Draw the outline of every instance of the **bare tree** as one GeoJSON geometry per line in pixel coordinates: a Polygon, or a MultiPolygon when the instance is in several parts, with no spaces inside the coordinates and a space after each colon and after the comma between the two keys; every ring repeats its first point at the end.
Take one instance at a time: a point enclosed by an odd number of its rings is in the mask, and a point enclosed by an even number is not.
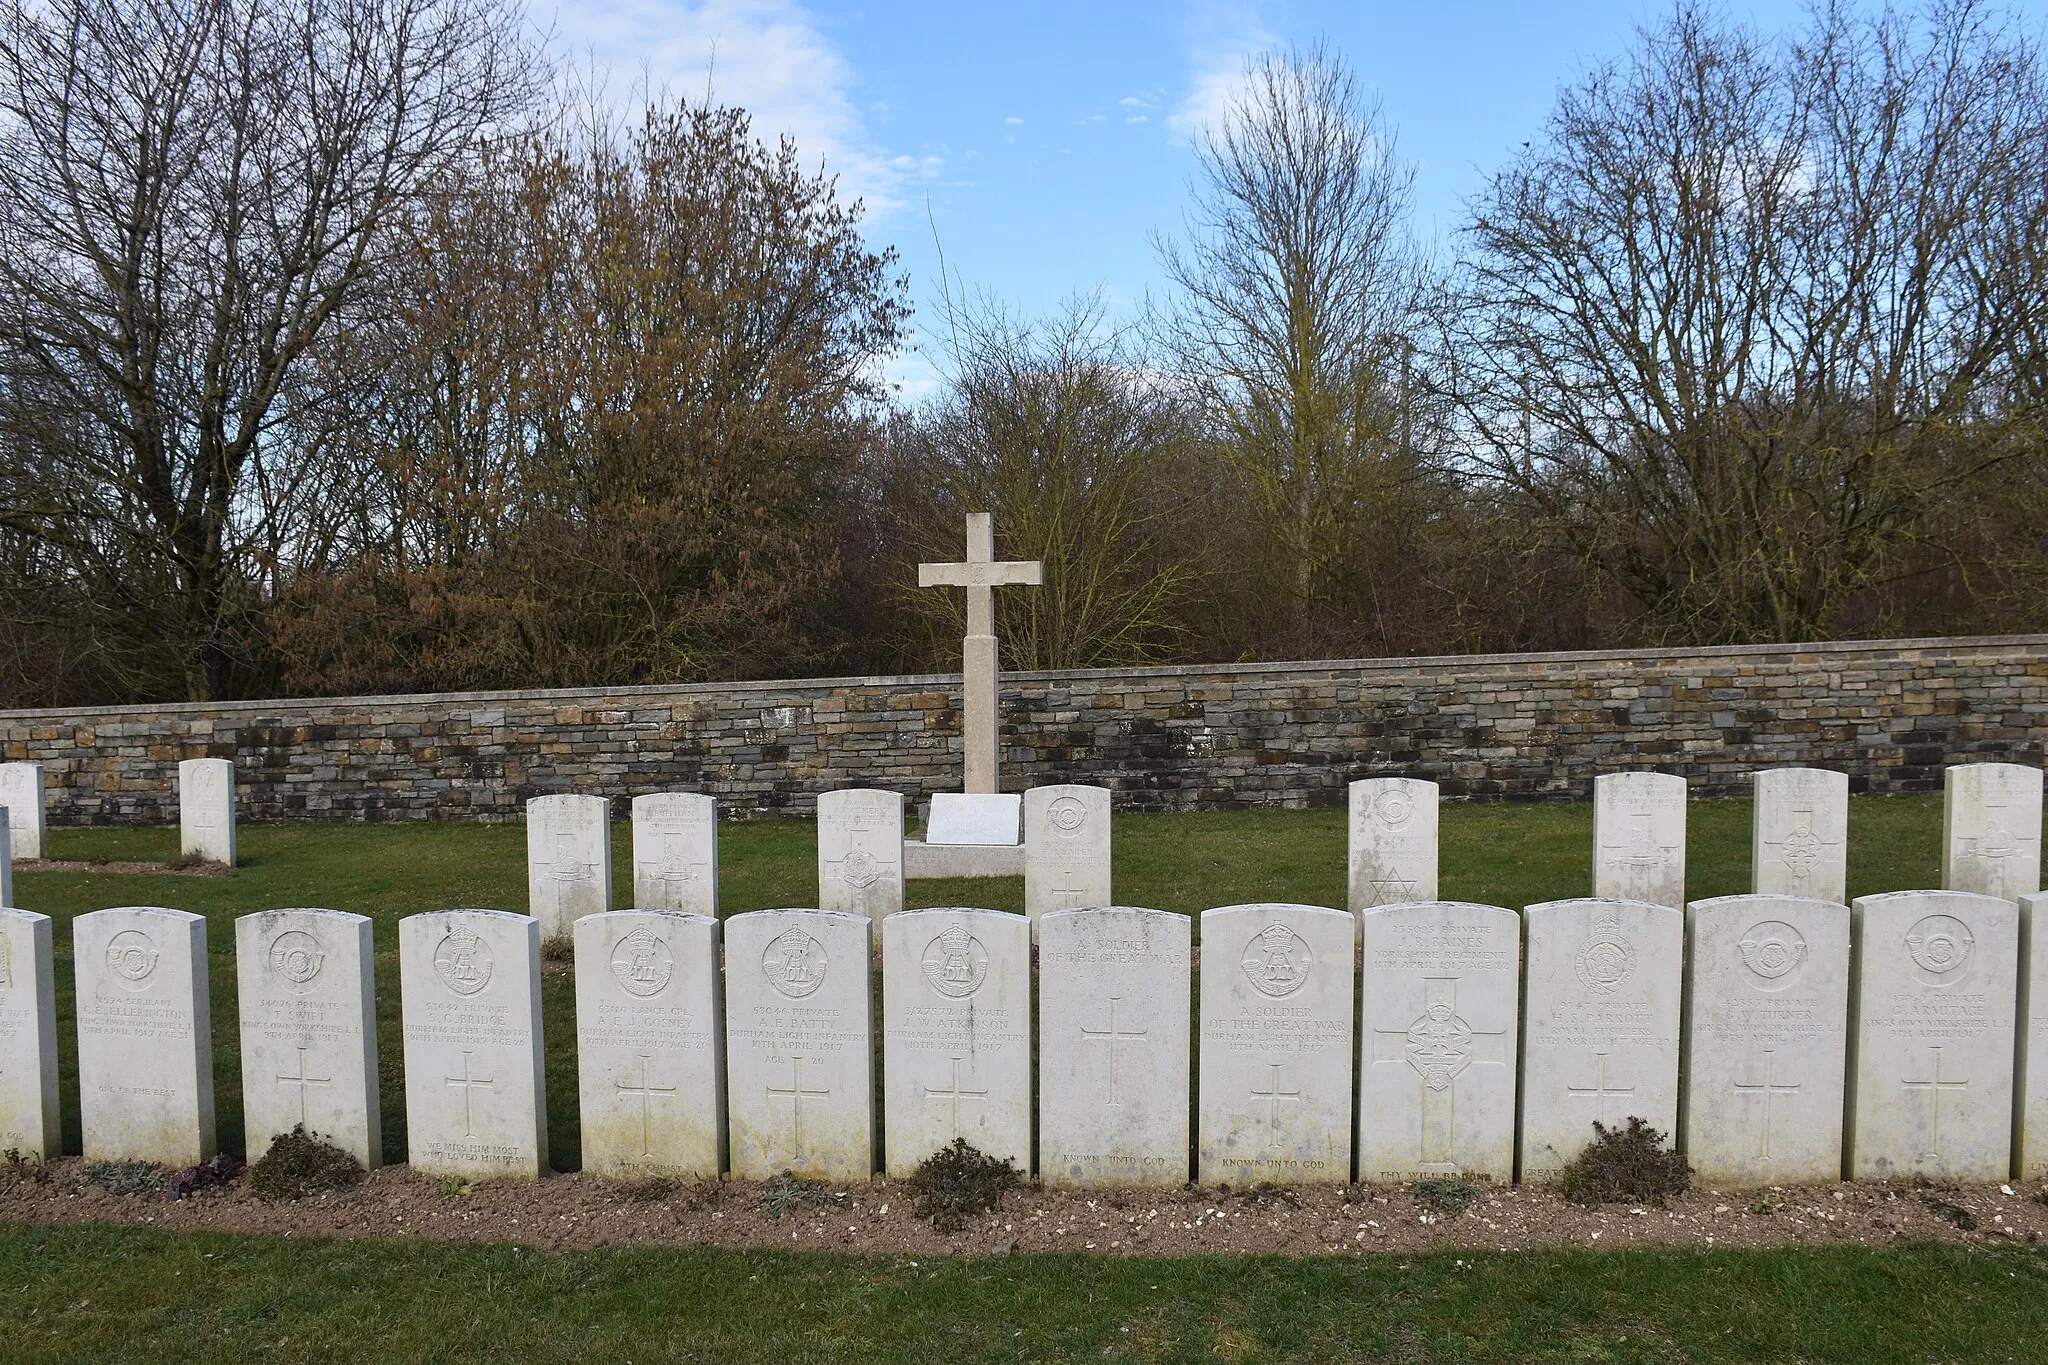
{"type": "Polygon", "coordinates": [[[1311,617],[1330,598],[1373,584],[1375,556],[1403,520],[1398,504],[1415,453],[1409,342],[1420,274],[1405,228],[1413,169],[1399,157],[1378,105],[1364,98],[1338,55],[1317,47],[1265,55],[1247,66],[1242,89],[1219,126],[1204,132],[1196,148],[1198,171],[1183,244],[1160,244],[1165,270],[1177,293],[1163,333],[1169,352],[1207,410],[1266,541],[1253,570],[1264,574],[1266,607],[1292,602],[1283,618],[1311,617]]]}
{"type": "Polygon", "coordinates": [[[317,426],[341,377],[309,362],[323,334],[368,300],[404,239],[393,227],[426,185],[522,111],[534,73],[511,0],[10,0],[0,15],[0,485],[8,527],[53,548],[99,609],[102,655],[126,663],[129,692],[218,697],[249,664],[255,604],[319,482],[317,426]]]}
{"type": "Polygon", "coordinates": [[[2044,208],[2044,95],[2037,55],[2022,33],[1964,2],[1917,19],[1888,12],[1866,21],[1825,10],[1798,40],[1775,45],[1692,5],[1562,95],[1543,138],[1514,158],[1475,205],[1461,306],[1446,354],[1484,473],[1516,491],[1589,562],[1641,600],[1657,635],[1705,642],[1825,638],[1854,593],[1900,569],[1903,550],[1938,536],[1945,504],[2021,450],[2039,400],[2014,379],[2048,291],[2038,248],[2044,208]]]}

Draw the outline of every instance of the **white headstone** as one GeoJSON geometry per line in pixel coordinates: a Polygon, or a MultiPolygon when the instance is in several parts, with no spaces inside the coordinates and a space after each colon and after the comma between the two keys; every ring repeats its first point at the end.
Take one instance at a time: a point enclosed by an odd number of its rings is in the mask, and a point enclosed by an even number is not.
{"type": "Polygon", "coordinates": [[[0,1153],[12,1149],[41,1161],[60,1155],[58,1079],[52,924],[48,915],[0,907],[0,1153]]]}
{"type": "Polygon", "coordinates": [[[874,1136],[871,923],[865,915],[810,909],[778,909],[737,914],[726,921],[727,1082],[731,1173],[738,1179],[767,1180],[786,1170],[800,1177],[843,1181],[865,1179],[873,1174],[874,1136]]]}
{"type": "Polygon", "coordinates": [[[42,765],[35,762],[8,762],[0,765],[0,810],[4,810],[10,828],[12,857],[18,861],[45,858],[45,791],[42,765]]]}
{"type": "Polygon", "coordinates": [[[84,1155],[91,1160],[133,1160],[184,1168],[211,1158],[216,1146],[205,919],[183,911],[163,908],[115,908],[79,915],[72,921],[84,1155]]]}
{"type": "Polygon", "coordinates": [[[1051,910],[1107,906],[1112,900],[1112,843],[1111,794],[1108,789],[1089,785],[1052,785],[1029,789],[1024,795],[1026,911],[1034,923],[1051,910]]]}
{"type": "Polygon", "coordinates": [[[1741,1187],[1830,1183],[1841,1178],[1851,914],[1843,904],[1778,895],[1738,895],[1695,901],[1687,909],[1687,1021],[1683,1054],[1684,1096],[1679,1144],[1703,1184],[1741,1187]]]}
{"type": "Polygon", "coordinates": [[[1595,780],[1593,890],[1594,898],[1641,901],[1678,910],[1684,905],[1686,850],[1686,780],[1674,775],[1640,771],[1599,775],[1595,780]]]}
{"type": "Polygon", "coordinates": [[[1507,1182],[1513,1180],[1521,929],[1518,914],[1504,908],[1460,902],[1434,902],[1370,908],[1360,916],[1364,976],[1358,1138],[1359,1177],[1367,1182],[1401,1182],[1457,1175],[1507,1182]]]}
{"type": "Polygon", "coordinates": [[[528,799],[526,806],[529,913],[539,921],[542,941],[569,939],[575,919],[611,909],[611,856],[608,802],[602,796],[555,794],[528,799]]]}
{"type": "Polygon", "coordinates": [[[949,908],[906,911],[884,920],[884,1083],[885,1148],[889,1175],[906,1178],[923,1160],[958,1138],[1028,1174],[1031,1160],[1030,923],[1023,916],[990,910],[949,908]]]}
{"type": "MultiPolygon", "coordinates": [[[[14,901],[12,859],[10,855],[9,857],[0,857],[0,907],[11,907],[14,901]]],[[[9,841],[9,817],[6,809],[0,809],[0,848],[6,847],[9,841]]]]}
{"type": "Polygon", "coordinates": [[[1050,911],[1039,922],[1039,1156],[1041,1179],[1049,1187],[1179,1186],[1188,1180],[1191,921],[1183,915],[1129,906],[1050,911]]]}
{"type": "Polygon", "coordinates": [[[858,915],[877,921],[904,908],[903,799],[899,793],[873,789],[845,789],[822,793],[817,800],[818,861],[820,906],[826,910],[858,915]]]}
{"type": "Polygon", "coordinates": [[[633,881],[634,907],[652,910],[674,910],[715,918],[718,907],[717,815],[715,798],[699,793],[663,792],[638,796],[632,801],[633,881]]]}
{"type": "Polygon", "coordinates": [[[1848,778],[1845,773],[1809,768],[1761,770],[1754,775],[1753,834],[1753,889],[1756,894],[1804,897],[1845,905],[1848,807],[1848,778]]]}
{"type": "Polygon", "coordinates": [[[1943,841],[1943,882],[1945,889],[1991,895],[2015,901],[2022,895],[2041,889],[2041,841],[2043,810],[2043,775],[2040,768],[1990,762],[1946,768],[1943,841]]]}
{"type": "Polygon", "coordinates": [[[2020,897],[2016,1079],[2018,1090],[2014,1098],[2013,1173],[2016,1178],[2031,1182],[2048,1178],[2048,893],[2036,892],[2020,897]]]}
{"type": "Polygon", "coordinates": [[[540,983],[540,925],[530,917],[491,910],[465,909],[417,914],[400,920],[400,960],[409,1162],[415,1171],[435,1176],[539,1178],[547,1170],[548,1144],[540,983]]]}
{"type": "Polygon", "coordinates": [[[723,1166],[724,1090],[718,922],[710,917],[674,911],[632,910],[583,917],[574,928],[582,1157],[583,1173],[611,1178],[716,1180],[723,1166]]]}
{"type": "Polygon", "coordinates": [[[1241,1186],[1349,1183],[1352,1151],[1352,1086],[1356,921],[1348,911],[1293,904],[1254,904],[1209,909],[1201,915],[1202,939],[1198,1166],[1200,1183],[1241,1186]]]}
{"type": "Polygon", "coordinates": [[[1530,906],[1525,910],[1526,1022],[1520,1096],[1521,1131],[1518,1164],[1522,1181],[1550,1181],[1593,1137],[1595,1120],[1614,1130],[1637,1116],[1671,1140],[1676,1140],[1684,916],[1674,908],[1638,902],[1578,898],[1530,906]]]}
{"type": "Polygon", "coordinates": [[[1354,914],[1379,905],[1434,901],[1438,893],[1438,785],[1427,780],[1389,777],[1353,781],[1349,788],[1349,905],[1354,914]]]}
{"type": "Polygon", "coordinates": [[[1021,797],[1013,793],[941,793],[933,794],[924,842],[934,845],[992,845],[1013,846],[1019,842],[1021,797]]]}
{"type": "Polygon", "coordinates": [[[2018,949],[2018,906],[2006,899],[1959,892],[1909,891],[1857,898],[1853,905],[1855,961],[1853,966],[1846,1167],[1854,1179],[1932,1178],[1977,1181],[2003,1181],[2010,1170],[2018,949]]]}
{"type": "Polygon", "coordinates": [[[382,1151],[372,921],[364,916],[322,909],[284,909],[243,916],[236,920],[236,953],[246,1145],[251,1161],[263,1156],[276,1138],[299,1126],[355,1156],[368,1169],[381,1165],[382,1151]]]}
{"type": "Polygon", "coordinates": [[[180,761],[178,783],[181,837],[181,856],[232,865],[236,863],[235,767],[232,761],[213,757],[180,761]]]}

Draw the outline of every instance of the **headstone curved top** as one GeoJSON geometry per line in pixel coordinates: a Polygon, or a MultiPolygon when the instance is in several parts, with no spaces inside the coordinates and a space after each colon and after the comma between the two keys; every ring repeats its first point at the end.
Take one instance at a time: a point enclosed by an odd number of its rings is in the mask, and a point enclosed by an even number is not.
{"type": "Polygon", "coordinates": [[[2041,889],[2041,844],[2043,809],[2043,772],[2037,767],[2005,763],[1981,763],[1948,767],[1944,773],[1943,882],[1945,889],[1997,896],[2017,902],[2020,896],[2041,889]]]}
{"type": "Polygon", "coordinates": [[[236,779],[234,762],[221,758],[199,758],[180,761],[178,772],[178,797],[180,816],[181,856],[234,866],[237,858],[236,779]]]}
{"type": "Polygon", "coordinates": [[[1438,785],[1420,778],[1381,777],[1353,781],[1348,788],[1349,904],[1354,914],[1379,905],[1436,901],[1438,890],[1438,785]]]}
{"type": "Polygon", "coordinates": [[[1270,903],[1218,907],[1202,912],[1199,1177],[1204,1184],[1348,1184],[1352,1143],[1351,1067],[1354,1009],[1356,921],[1349,911],[1304,905],[1270,903]]]}
{"type": "Polygon", "coordinates": [[[1081,784],[1056,784],[1030,788],[1024,795],[1026,913],[1034,922],[1053,910],[1109,905],[1112,901],[1112,793],[1105,787],[1081,784]]]}
{"type": "Polygon", "coordinates": [[[1904,891],[1857,898],[1852,906],[1854,946],[1849,1074],[1851,1116],[1844,1162],[1854,1179],[1928,1178],[1985,1181],[2005,1179],[2010,1170],[2018,956],[2018,905],[2006,898],[1951,891],[1904,891]]]}
{"type": "Polygon", "coordinates": [[[1785,768],[1759,771],[1754,776],[1753,835],[1753,889],[1755,893],[1806,897],[1845,905],[1848,798],[1848,774],[1815,768],[1785,768]]]}
{"type": "Polygon", "coordinates": [[[1507,1182],[1513,1178],[1520,992],[1521,919],[1512,909],[1464,902],[1435,901],[1370,907],[1360,915],[1364,1017],[1360,1057],[1359,1176],[1366,1181],[1405,1181],[1461,1175],[1507,1182]]]}
{"type": "Polygon", "coordinates": [[[251,1159],[260,1159],[276,1138],[299,1126],[346,1151],[371,1170],[382,1164],[382,1147],[372,921],[366,916],[325,909],[276,909],[238,917],[235,926],[245,1137],[251,1159]]]}
{"type": "Polygon", "coordinates": [[[1137,907],[1111,906],[1050,911],[1039,920],[1040,1179],[1052,1187],[1179,1186],[1188,1179],[1190,1056],[1190,920],[1184,915],[1137,907]]]}
{"type": "Polygon", "coordinates": [[[574,794],[551,794],[528,799],[526,808],[529,913],[538,920],[543,941],[568,940],[578,917],[610,910],[612,877],[608,802],[600,796],[574,794]]]}
{"type": "Polygon", "coordinates": [[[1639,901],[1680,910],[1685,897],[1687,783],[1683,777],[1648,771],[1605,773],[1595,778],[1593,886],[1594,898],[1639,901]]]}
{"type": "Polygon", "coordinates": [[[137,1160],[184,1168],[211,1158],[216,1145],[205,918],[181,910],[156,907],[121,907],[85,913],[72,919],[84,1155],[93,1160],[137,1160]]]}
{"type": "Polygon", "coordinates": [[[17,909],[0,908],[0,1152],[12,1148],[32,1158],[46,1160],[60,1155],[61,1128],[59,1124],[57,1034],[54,988],[53,924],[49,916],[17,909]]]}
{"type": "Polygon", "coordinates": [[[1679,1144],[1702,1182],[1739,1187],[1833,1182],[1841,1173],[1852,916],[1847,905],[1812,898],[1752,893],[1693,901],[1687,908],[1687,1025],[1683,1049],[1684,1097],[1679,1144]]]}
{"type": "Polygon", "coordinates": [[[906,1177],[926,1158],[958,1138],[1028,1174],[1031,1158],[1030,923],[1024,916],[986,909],[939,908],[902,911],[883,921],[885,1148],[890,1175],[906,1177]]]}
{"type": "Polygon", "coordinates": [[[715,798],[704,793],[658,792],[636,796],[631,803],[634,908],[679,911],[715,917],[718,909],[718,865],[717,810],[715,798]]]}

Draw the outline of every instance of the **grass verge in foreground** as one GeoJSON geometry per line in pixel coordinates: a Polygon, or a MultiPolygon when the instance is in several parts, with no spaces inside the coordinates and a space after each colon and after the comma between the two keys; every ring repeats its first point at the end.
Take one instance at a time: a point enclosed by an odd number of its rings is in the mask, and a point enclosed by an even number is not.
{"type": "Polygon", "coordinates": [[[0,1224],[0,1336],[9,1362],[129,1358],[145,1349],[152,1360],[552,1360],[745,1362],[1121,1360],[1140,1361],[1888,1361],[2037,1359],[2048,1321],[2048,1255],[2035,1251],[1982,1252],[1928,1244],[1874,1251],[1835,1248],[1760,1252],[1476,1253],[1314,1259],[1212,1258],[1160,1261],[1037,1256],[948,1261],[691,1250],[620,1250],[551,1255],[514,1247],[330,1241],[0,1224]]]}

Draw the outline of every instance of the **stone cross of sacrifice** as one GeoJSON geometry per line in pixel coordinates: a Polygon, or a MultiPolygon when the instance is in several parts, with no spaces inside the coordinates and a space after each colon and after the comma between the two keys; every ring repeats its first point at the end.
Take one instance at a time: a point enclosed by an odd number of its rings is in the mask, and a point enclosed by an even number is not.
{"type": "Polygon", "coordinates": [[[969,513],[966,518],[967,560],[959,563],[920,563],[919,586],[959,586],[967,589],[967,631],[963,644],[964,792],[991,793],[998,791],[997,646],[994,628],[992,588],[998,585],[1039,585],[1043,582],[1041,561],[996,562],[994,556],[992,517],[987,513],[969,513]]]}

